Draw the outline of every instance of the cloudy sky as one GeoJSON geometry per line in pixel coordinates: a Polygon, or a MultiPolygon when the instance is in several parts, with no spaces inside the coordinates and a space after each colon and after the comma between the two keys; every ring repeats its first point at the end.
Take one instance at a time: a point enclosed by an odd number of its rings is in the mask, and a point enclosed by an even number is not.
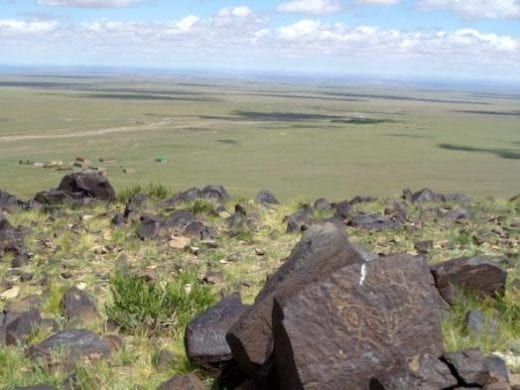
{"type": "Polygon", "coordinates": [[[0,65],[98,65],[182,69],[278,71],[289,72],[391,76],[406,75],[440,78],[473,78],[520,81],[520,0],[210,0],[0,0],[0,65]]]}

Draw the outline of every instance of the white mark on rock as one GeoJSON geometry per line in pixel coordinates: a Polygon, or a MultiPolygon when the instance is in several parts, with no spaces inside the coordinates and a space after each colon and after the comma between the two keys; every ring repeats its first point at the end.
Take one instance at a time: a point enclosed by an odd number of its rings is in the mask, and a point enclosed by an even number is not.
{"type": "Polygon", "coordinates": [[[361,268],[361,271],[359,283],[360,286],[363,286],[364,282],[366,278],[367,271],[366,270],[366,264],[363,264],[361,268]]]}

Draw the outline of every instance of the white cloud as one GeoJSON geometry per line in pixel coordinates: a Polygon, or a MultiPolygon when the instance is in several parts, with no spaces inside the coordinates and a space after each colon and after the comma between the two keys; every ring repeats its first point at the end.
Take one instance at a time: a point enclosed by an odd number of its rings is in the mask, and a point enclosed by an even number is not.
{"type": "Polygon", "coordinates": [[[460,74],[485,70],[484,74],[520,74],[520,38],[483,32],[476,29],[410,32],[367,25],[353,26],[343,23],[329,23],[313,18],[306,18],[274,28],[268,21],[249,9],[233,7],[221,10],[211,17],[188,16],[167,22],[156,22],[101,20],[78,23],[69,20],[53,21],[30,21],[0,18],[0,63],[8,63],[18,58],[51,63],[69,62],[150,66],[171,66],[185,63],[227,67],[231,63],[245,64],[249,67],[285,63],[288,69],[313,68],[314,63],[338,71],[350,68],[361,70],[370,69],[383,72],[393,69],[402,72],[431,69],[435,66],[440,69],[464,69],[460,74]]]}
{"type": "Polygon", "coordinates": [[[226,18],[237,17],[244,18],[249,16],[253,14],[253,12],[249,7],[245,6],[237,6],[235,7],[228,7],[220,9],[217,14],[217,17],[226,18]]]}
{"type": "Polygon", "coordinates": [[[438,9],[451,9],[463,18],[468,19],[520,19],[520,0],[420,0],[418,4],[420,9],[427,11],[438,9]]]}
{"type": "Polygon", "coordinates": [[[37,0],[37,5],[52,6],[65,6],[69,7],[92,8],[122,8],[127,7],[133,4],[138,2],[140,0],[37,0]]]}
{"type": "Polygon", "coordinates": [[[3,33],[4,35],[13,34],[33,34],[48,33],[55,30],[58,26],[58,23],[54,21],[25,21],[9,19],[0,20],[0,33],[3,33]]]}
{"type": "Polygon", "coordinates": [[[357,0],[354,2],[358,5],[376,5],[386,6],[398,4],[401,0],[357,0]]]}
{"type": "Polygon", "coordinates": [[[284,3],[280,4],[277,8],[278,12],[292,13],[296,13],[316,15],[321,15],[333,13],[338,11],[341,9],[341,5],[338,0],[294,0],[284,3]]]}

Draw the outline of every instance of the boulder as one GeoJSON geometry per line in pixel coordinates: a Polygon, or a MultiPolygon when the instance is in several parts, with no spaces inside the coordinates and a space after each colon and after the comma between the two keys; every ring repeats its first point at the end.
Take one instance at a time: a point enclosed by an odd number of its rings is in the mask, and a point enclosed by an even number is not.
{"type": "Polygon", "coordinates": [[[131,222],[138,221],[141,213],[147,208],[148,204],[148,197],[144,194],[140,193],[132,197],[128,202],[125,207],[123,215],[125,220],[131,222]]]}
{"type": "Polygon", "coordinates": [[[20,255],[25,255],[26,251],[23,240],[25,233],[22,229],[15,229],[4,215],[0,212],[0,260],[5,252],[12,252],[15,256],[20,255]]]}
{"type": "Polygon", "coordinates": [[[59,366],[68,370],[72,368],[76,362],[85,360],[93,362],[100,359],[109,358],[112,353],[112,345],[108,342],[89,330],[81,329],[69,329],[57,333],[40,343],[29,348],[28,353],[32,359],[41,359],[47,363],[49,367],[59,366]],[[59,352],[59,361],[54,361],[56,353],[59,352]]]}
{"type": "Polygon", "coordinates": [[[2,211],[11,212],[15,211],[18,207],[18,202],[17,198],[13,195],[7,192],[0,189],[0,212],[2,211]]]}
{"type": "Polygon", "coordinates": [[[437,390],[441,389],[452,388],[458,385],[458,380],[451,372],[449,367],[437,357],[429,355],[416,355],[405,363],[386,370],[372,378],[369,383],[369,389],[374,390],[402,390],[406,389],[421,390],[437,390]]]}
{"type": "Polygon", "coordinates": [[[470,215],[467,210],[460,208],[459,208],[449,211],[442,216],[443,221],[450,223],[461,222],[459,221],[469,220],[470,216],[470,215]]]}
{"type": "Polygon", "coordinates": [[[159,218],[153,215],[149,214],[145,214],[140,217],[140,224],[137,228],[136,235],[143,240],[156,238],[159,232],[161,223],[159,218]]]}
{"type": "Polygon", "coordinates": [[[397,228],[401,226],[401,222],[391,217],[384,215],[376,213],[368,214],[360,213],[353,216],[349,222],[348,225],[368,230],[376,230],[393,229],[397,228]]]}
{"type": "Polygon", "coordinates": [[[460,381],[460,385],[467,386],[477,386],[481,387],[494,382],[509,382],[509,374],[505,363],[499,357],[484,357],[479,349],[473,348],[465,351],[449,353],[444,356],[444,359],[451,368],[456,374],[460,381]]]}
{"type": "Polygon", "coordinates": [[[206,386],[193,374],[182,376],[178,376],[174,377],[163,383],[159,386],[158,390],[206,390],[206,386]]]}
{"type": "Polygon", "coordinates": [[[26,337],[32,333],[40,326],[41,320],[40,313],[35,309],[31,309],[24,312],[5,311],[0,314],[0,345],[17,345],[23,343],[26,337]]]}
{"type": "Polygon", "coordinates": [[[433,278],[424,259],[405,254],[383,257],[373,262],[348,264],[322,276],[316,275],[300,288],[284,288],[285,291],[275,292],[272,324],[274,337],[274,358],[282,389],[308,389],[312,388],[341,389],[347,382],[352,389],[367,388],[371,379],[383,370],[418,355],[429,355],[436,357],[442,356],[442,341],[438,303],[438,294],[433,284],[433,278]]]}
{"type": "Polygon", "coordinates": [[[229,200],[230,196],[222,185],[208,185],[201,190],[201,197],[206,199],[215,200],[219,202],[224,202],[228,200],[229,200]]]}
{"type": "Polygon", "coordinates": [[[164,207],[173,207],[181,203],[185,203],[193,201],[201,197],[201,192],[199,188],[194,187],[182,192],[178,193],[171,198],[164,201],[161,205],[164,207]]]}
{"type": "Polygon", "coordinates": [[[287,223],[287,232],[290,233],[307,230],[313,222],[312,216],[313,212],[312,208],[308,205],[304,205],[301,209],[290,215],[286,217],[283,221],[287,223]]]}
{"type": "Polygon", "coordinates": [[[254,304],[245,311],[239,319],[231,328],[227,335],[227,340],[231,348],[233,356],[242,370],[251,375],[257,374],[268,361],[273,350],[272,319],[273,299],[276,294],[282,296],[303,287],[311,281],[325,276],[340,268],[350,264],[360,264],[364,262],[357,250],[352,246],[346,237],[343,230],[332,223],[325,223],[312,225],[293,250],[290,256],[282,265],[267,281],[265,285],[256,298],[254,304]]]}
{"type": "MultiPolygon", "coordinates": [[[[424,188],[412,194],[410,201],[414,203],[437,202],[444,202],[446,201],[446,197],[444,194],[438,193],[433,192],[432,190],[428,188],[424,188]]],[[[407,194],[403,195],[406,196],[410,196],[407,194]]]]}
{"type": "Polygon", "coordinates": [[[496,297],[504,294],[507,272],[498,266],[496,262],[493,258],[484,256],[469,258],[463,257],[447,261],[434,266],[432,269],[437,287],[445,300],[450,303],[454,303],[457,297],[458,291],[467,291],[480,298],[491,297],[496,297]]]}
{"type": "Polygon", "coordinates": [[[229,330],[231,326],[235,323],[247,307],[242,304],[240,294],[234,294],[220,300],[217,304],[200,314],[189,323],[185,332],[185,341],[186,353],[191,363],[202,368],[209,374],[213,376],[219,376],[224,368],[232,359],[231,351],[226,341],[226,334],[229,330]]]}
{"type": "Polygon", "coordinates": [[[255,197],[255,200],[260,203],[266,205],[275,205],[280,204],[278,200],[272,192],[265,190],[258,192],[255,197]]]}
{"type": "Polygon", "coordinates": [[[63,177],[57,189],[64,191],[68,194],[75,194],[80,193],[82,198],[93,198],[106,201],[115,201],[115,191],[107,178],[96,171],[90,170],[86,170],[86,171],[69,174],[63,177]]]}
{"type": "Polygon", "coordinates": [[[332,206],[336,209],[335,217],[341,220],[344,220],[351,216],[351,213],[352,205],[349,201],[345,200],[343,201],[335,204],[332,206]]]}
{"type": "Polygon", "coordinates": [[[93,300],[86,292],[75,287],[73,287],[66,291],[60,303],[61,308],[66,318],[70,321],[82,323],[87,323],[95,320],[99,318],[99,315],[97,311],[96,306],[93,300]]]}
{"type": "Polygon", "coordinates": [[[107,201],[114,201],[116,197],[114,189],[106,177],[102,175],[98,172],[93,170],[86,170],[84,171],[71,173],[63,177],[57,189],[41,192],[36,195],[34,200],[42,204],[53,205],[69,201],[78,203],[85,203],[92,199],[107,201]]]}
{"type": "Polygon", "coordinates": [[[186,228],[192,223],[198,221],[197,217],[191,212],[186,210],[179,210],[172,212],[164,221],[162,225],[173,230],[173,233],[179,235],[183,235],[186,228]]]}

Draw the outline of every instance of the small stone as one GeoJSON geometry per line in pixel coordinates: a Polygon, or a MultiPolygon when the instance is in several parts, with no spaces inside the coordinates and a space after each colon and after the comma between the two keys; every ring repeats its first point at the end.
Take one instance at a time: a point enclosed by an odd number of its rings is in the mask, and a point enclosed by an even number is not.
{"type": "Polygon", "coordinates": [[[170,351],[166,350],[162,349],[164,350],[160,350],[153,360],[153,364],[156,369],[161,370],[165,370],[171,367],[175,361],[175,355],[170,351]]]}
{"type": "Polygon", "coordinates": [[[95,304],[90,296],[84,291],[72,286],[64,295],[60,303],[60,305],[67,319],[71,321],[77,321],[81,323],[87,323],[95,320],[99,318],[95,304]]]}
{"type": "Polygon", "coordinates": [[[427,254],[432,248],[433,250],[433,241],[431,240],[428,240],[424,241],[418,241],[414,243],[414,246],[418,254],[427,254]]]}
{"type": "Polygon", "coordinates": [[[171,248],[178,249],[183,249],[188,246],[191,242],[191,239],[188,237],[176,236],[172,236],[168,243],[168,244],[171,248]]]}
{"type": "Polygon", "coordinates": [[[263,256],[265,255],[265,251],[261,249],[257,248],[254,249],[255,255],[259,256],[263,256]]]}
{"type": "Polygon", "coordinates": [[[0,299],[5,300],[9,300],[14,299],[19,296],[20,291],[20,287],[16,286],[5,291],[1,294],[0,295],[0,299]]]}

